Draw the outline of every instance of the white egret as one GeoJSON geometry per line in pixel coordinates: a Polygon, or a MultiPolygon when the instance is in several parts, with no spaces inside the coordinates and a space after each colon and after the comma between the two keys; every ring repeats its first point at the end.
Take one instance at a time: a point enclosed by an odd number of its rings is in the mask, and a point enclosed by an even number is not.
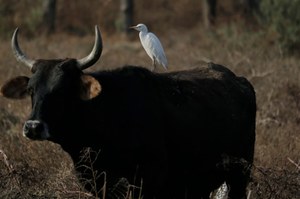
{"type": "Polygon", "coordinates": [[[152,32],[148,32],[148,28],[143,24],[139,24],[135,26],[130,27],[132,28],[138,31],[139,31],[139,35],[141,43],[143,47],[148,55],[152,60],[153,64],[153,70],[155,70],[156,64],[157,63],[158,63],[164,67],[167,71],[167,65],[168,65],[166,57],[162,46],[160,41],[159,40],[156,35],[155,36],[152,32]]]}

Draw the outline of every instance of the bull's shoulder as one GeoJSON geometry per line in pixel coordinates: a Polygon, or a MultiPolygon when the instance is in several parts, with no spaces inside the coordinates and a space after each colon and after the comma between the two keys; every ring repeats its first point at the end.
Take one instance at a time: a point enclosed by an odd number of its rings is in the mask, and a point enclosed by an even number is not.
{"type": "Polygon", "coordinates": [[[110,70],[103,70],[91,73],[88,74],[92,75],[92,76],[97,79],[108,78],[119,78],[117,79],[124,78],[129,78],[133,77],[138,78],[142,78],[146,76],[153,76],[153,73],[147,69],[142,67],[136,66],[129,66],[125,65],[125,66],[118,68],[110,70]]]}
{"type": "Polygon", "coordinates": [[[108,91],[112,93],[116,92],[121,95],[122,93],[124,94],[135,91],[137,93],[146,92],[146,89],[154,89],[157,83],[160,78],[158,74],[152,72],[145,68],[137,66],[124,66],[119,68],[110,70],[103,70],[95,72],[89,74],[98,80],[103,90],[108,91]]]}

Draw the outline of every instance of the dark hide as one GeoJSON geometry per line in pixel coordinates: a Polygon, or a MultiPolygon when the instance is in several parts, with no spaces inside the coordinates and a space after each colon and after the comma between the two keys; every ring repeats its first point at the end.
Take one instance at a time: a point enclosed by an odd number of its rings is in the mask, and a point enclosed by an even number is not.
{"type": "MultiPolygon", "coordinates": [[[[49,61],[41,60],[35,64],[33,76],[29,79],[27,90],[32,97],[33,109],[29,121],[42,121],[41,129],[31,132],[27,132],[26,136],[36,140],[46,139],[60,144],[64,150],[70,154],[81,177],[85,179],[91,179],[91,173],[81,164],[91,165],[87,158],[80,158],[82,150],[88,147],[95,152],[99,152],[98,156],[92,166],[99,173],[105,170],[107,183],[106,198],[114,198],[117,180],[126,178],[130,184],[141,186],[141,179],[143,183],[142,191],[145,199],[183,199],[208,198],[210,193],[225,181],[230,189],[229,198],[245,198],[254,151],[256,102],[254,89],[245,78],[235,76],[228,68],[210,63],[206,66],[191,70],[167,73],[163,74],[153,73],[144,68],[128,66],[110,71],[100,71],[96,73],[86,74],[90,79],[97,80],[101,86],[95,86],[100,92],[88,97],[82,97],[82,93],[86,93],[86,87],[90,85],[82,80],[83,72],[76,67],[76,61],[71,59],[49,61]]],[[[98,178],[96,190],[86,182],[85,187],[94,193],[103,187],[104,174],[98,178]]],[[[14,86],[8,82],[2,89],[2,95],[11,97],[5,93],[12,95],[9,88],[14,86]]],[[[28,129],[35,123],[30,123],[28,129]]],[[[92,160],[95,154],[91,152],[92,160]]]]}

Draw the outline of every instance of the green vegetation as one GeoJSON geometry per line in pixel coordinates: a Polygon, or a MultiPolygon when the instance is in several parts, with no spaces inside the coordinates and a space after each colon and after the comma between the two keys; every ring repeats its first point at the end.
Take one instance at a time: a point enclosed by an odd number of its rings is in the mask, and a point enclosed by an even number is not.
{"type": "Polygon", "coordinates": [[[299,10],[300,6],[300,0],[292,0],[288,1],[284,0],[262,0],[260,4],[261,15],[260,19],[265,28],[269,33],[270,35],[275,34],[274,36],[277,43],[279,44],[283,51],[288,52],[295,52],[295,51],[299,52],[300,44],[300,14],[299,10]]]}

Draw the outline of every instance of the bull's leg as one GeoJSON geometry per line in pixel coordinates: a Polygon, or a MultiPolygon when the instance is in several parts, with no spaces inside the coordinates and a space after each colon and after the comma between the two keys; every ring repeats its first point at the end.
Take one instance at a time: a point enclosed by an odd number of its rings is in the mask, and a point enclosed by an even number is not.
{"type": "Polygon", "coordinates": [[[206,199],[210,199],[210,193],[206,187],[205,189],[204,187],[205,191],[200,191],[200,189],[203,189],[203,187],[200,188],[199,186],[197,189],[190,190],[186,195],[185,199],[193,199],[197,198],[206,199]]]}
{"type": "Polygon", "coordinates": [[[245,171],[245,168],[236,168],[234,172],[231,172],[226,181],[227,184],[229,188],[229,193],[228,195],[230,199],[245,199],[246,197],[246,189],[249,181],[250,175],[250,169],[249,171],[245,171]]]}
{"type": "Polygon", "coordinates": [[[191,175],[189,175],[185,182],[186,182],[186,190],[184,199],[199,199],[197,198],[205,199],[209,199],[210,197],[210,193],[213,188],[212,183],[209,183],[208,177],[202,174],[203,173],[192,172],[191,175]]]}

